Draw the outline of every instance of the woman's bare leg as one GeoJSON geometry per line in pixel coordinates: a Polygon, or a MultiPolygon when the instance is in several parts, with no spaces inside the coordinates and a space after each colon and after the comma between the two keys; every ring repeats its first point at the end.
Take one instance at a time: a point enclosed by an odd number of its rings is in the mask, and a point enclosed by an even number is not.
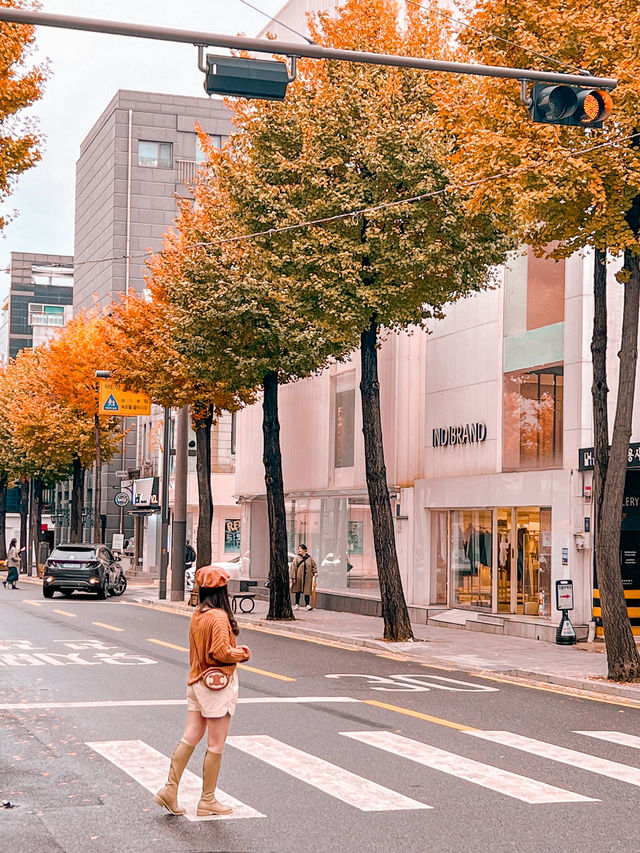
{"type": "Polygon", "coordinates": [[[224,717],[216,718],[207,718],[206,721],[208,745],[208,749],[216,753],[222,753],[224,745],[228,733],[231,716],[227,713],[224,717]]]}
{"type": "Polygon", "coordinates": [[[201,715],[199,711],[188,711],[187,715],[187,719],[183,735],[182,740],[192,746],[196,746],[202,738],[207,727],[207,720],[201,715]]]}

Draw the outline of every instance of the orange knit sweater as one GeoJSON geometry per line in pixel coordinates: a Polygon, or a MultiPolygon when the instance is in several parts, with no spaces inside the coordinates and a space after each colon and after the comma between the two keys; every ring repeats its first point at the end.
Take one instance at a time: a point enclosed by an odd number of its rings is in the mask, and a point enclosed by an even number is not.
{"type": "Polygon", "coordinates": [[[246,647],[236,647],[235,637],[226,614],[222,609],[214,608],[201,612],[196,610],[191,618],[189,638],[190,642],[190,670],[188,678],[188,686],[200,680],[204,671],[211,667],[221,667],[228,675],[232,674],[237,663],[248,660],[251,655],[246,647]]]}

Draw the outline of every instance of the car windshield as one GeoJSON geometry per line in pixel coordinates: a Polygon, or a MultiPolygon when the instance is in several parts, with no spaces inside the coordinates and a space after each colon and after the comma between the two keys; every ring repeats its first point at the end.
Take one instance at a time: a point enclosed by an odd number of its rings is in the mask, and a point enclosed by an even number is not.
{"type": "Polygon", "coordinates": [[[97,559],[96,558],[96,552],[92,549],[70,548],[63,548],[57,547],[52,553],[50,559],[65,561],[83,562],[97,559]]]}

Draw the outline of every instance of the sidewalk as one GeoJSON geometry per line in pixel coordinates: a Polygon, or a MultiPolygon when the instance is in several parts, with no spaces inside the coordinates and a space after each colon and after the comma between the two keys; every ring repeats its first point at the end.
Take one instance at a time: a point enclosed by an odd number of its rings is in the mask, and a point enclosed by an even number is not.
{"type": "MultiPolygon", "coordinates": [[[[268,601],[255,600],[255,610],[250,614],[237,613],[238,624],[242,627],[256,626],[278,633],[315,637],[327,641],[362,647],[407,660],[453,667],[472,673],[488,673],[553,684],[628,699],[634,699],[640,703],[640,684],[620,684],[608,681],[605,649],[602,643],[581,643],[575,646],[561,646],[541,641],[500,635],[482,634],[466,630],[413,624],[413,630],[417,642],[401,643],[388,643],[382,640],[383,624],[381,618],[321,610],[295,610],[296,622],[281,622],[267,621],[268,601]]],[[[152,607],[160,607],[189,615],[193,610],[185,603],[157,600],[157,590],[138,591],[131,587],[130,592],[139,602],[152,607]]]]}

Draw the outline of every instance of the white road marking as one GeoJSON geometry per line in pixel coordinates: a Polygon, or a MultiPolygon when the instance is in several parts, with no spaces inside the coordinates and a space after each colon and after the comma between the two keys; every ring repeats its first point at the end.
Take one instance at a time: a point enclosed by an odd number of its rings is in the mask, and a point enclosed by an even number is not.
{"type": "Polygon", "coordinates": [[[576,731],[575,733],[602,740],[638,749],[640,749],[640,737],[638,736],[616,731],[576,731]]]}
{"type": "Polygon", "coordinates": [[[398,674],[389,676],[343,673],[325,674],[328,679],[355,678],[364,680],[371,690],[390,692],[427,692],[434,689],[456,692],[498,692],[499,688],[487,686],[436,675],[416,674],[398,674]]]}
{"type": "Polygon", "coordinates": [[[415,809],[431,809],[429,805],[409,798],[315,756],[297,749],[267,735],[233,736],[227,739],[228,744],[338,799],[363,811],[381,811],[415,809]]]}
{"type": "MultiPolygon", "coordinates": [[[[117,700],[105,700],[72,702],[26,703],[0,704],[0,710],[33,710],[99,708],[132,707],[186,705],[186,698],[184,699],[165,699],[117,700]]],[[[242,704],[278,704],[282,703],[301,704],[326,703],[360,703],[359,699],[348,697],[306,697],[275,697],[241,698],[237,701],[242,704]]]]}
{"type": "MultiPolygon", "coordinates": [[[[170,759],[144,742],[137,740],[124,741],[86,742],[88,746],[108,760],[154,795],[166,782],[170,759]]],[[[216,816],[198,817],[196,812],[202,789],[202,779],[187,769],[181,779],[178,799],[182,807],[187,809],[186,818],[191,821],[238,819],[265,817],[261,813],[227,794],[218,788],[215,793],[219,801],[234,808],[232,814],[216,816]]]]}
{"type": "Polygon", "coordinates": [[[357,732],[349,731],[340,733],[346,737],[378,748],[426,766],[530,804],[538,804],[580,802],[593,802],[597,801],[582,795],[553,786],[458,755],[387,731],[371,731],[357,732]]]}
{"type": "Polygon", "coordinates": [[[573,766],[614,779],[631,784],[640,786],[640,769],[545,742],[506,731],[469,731],[465,734],[524,751],[533,755],[573,766]]]}

